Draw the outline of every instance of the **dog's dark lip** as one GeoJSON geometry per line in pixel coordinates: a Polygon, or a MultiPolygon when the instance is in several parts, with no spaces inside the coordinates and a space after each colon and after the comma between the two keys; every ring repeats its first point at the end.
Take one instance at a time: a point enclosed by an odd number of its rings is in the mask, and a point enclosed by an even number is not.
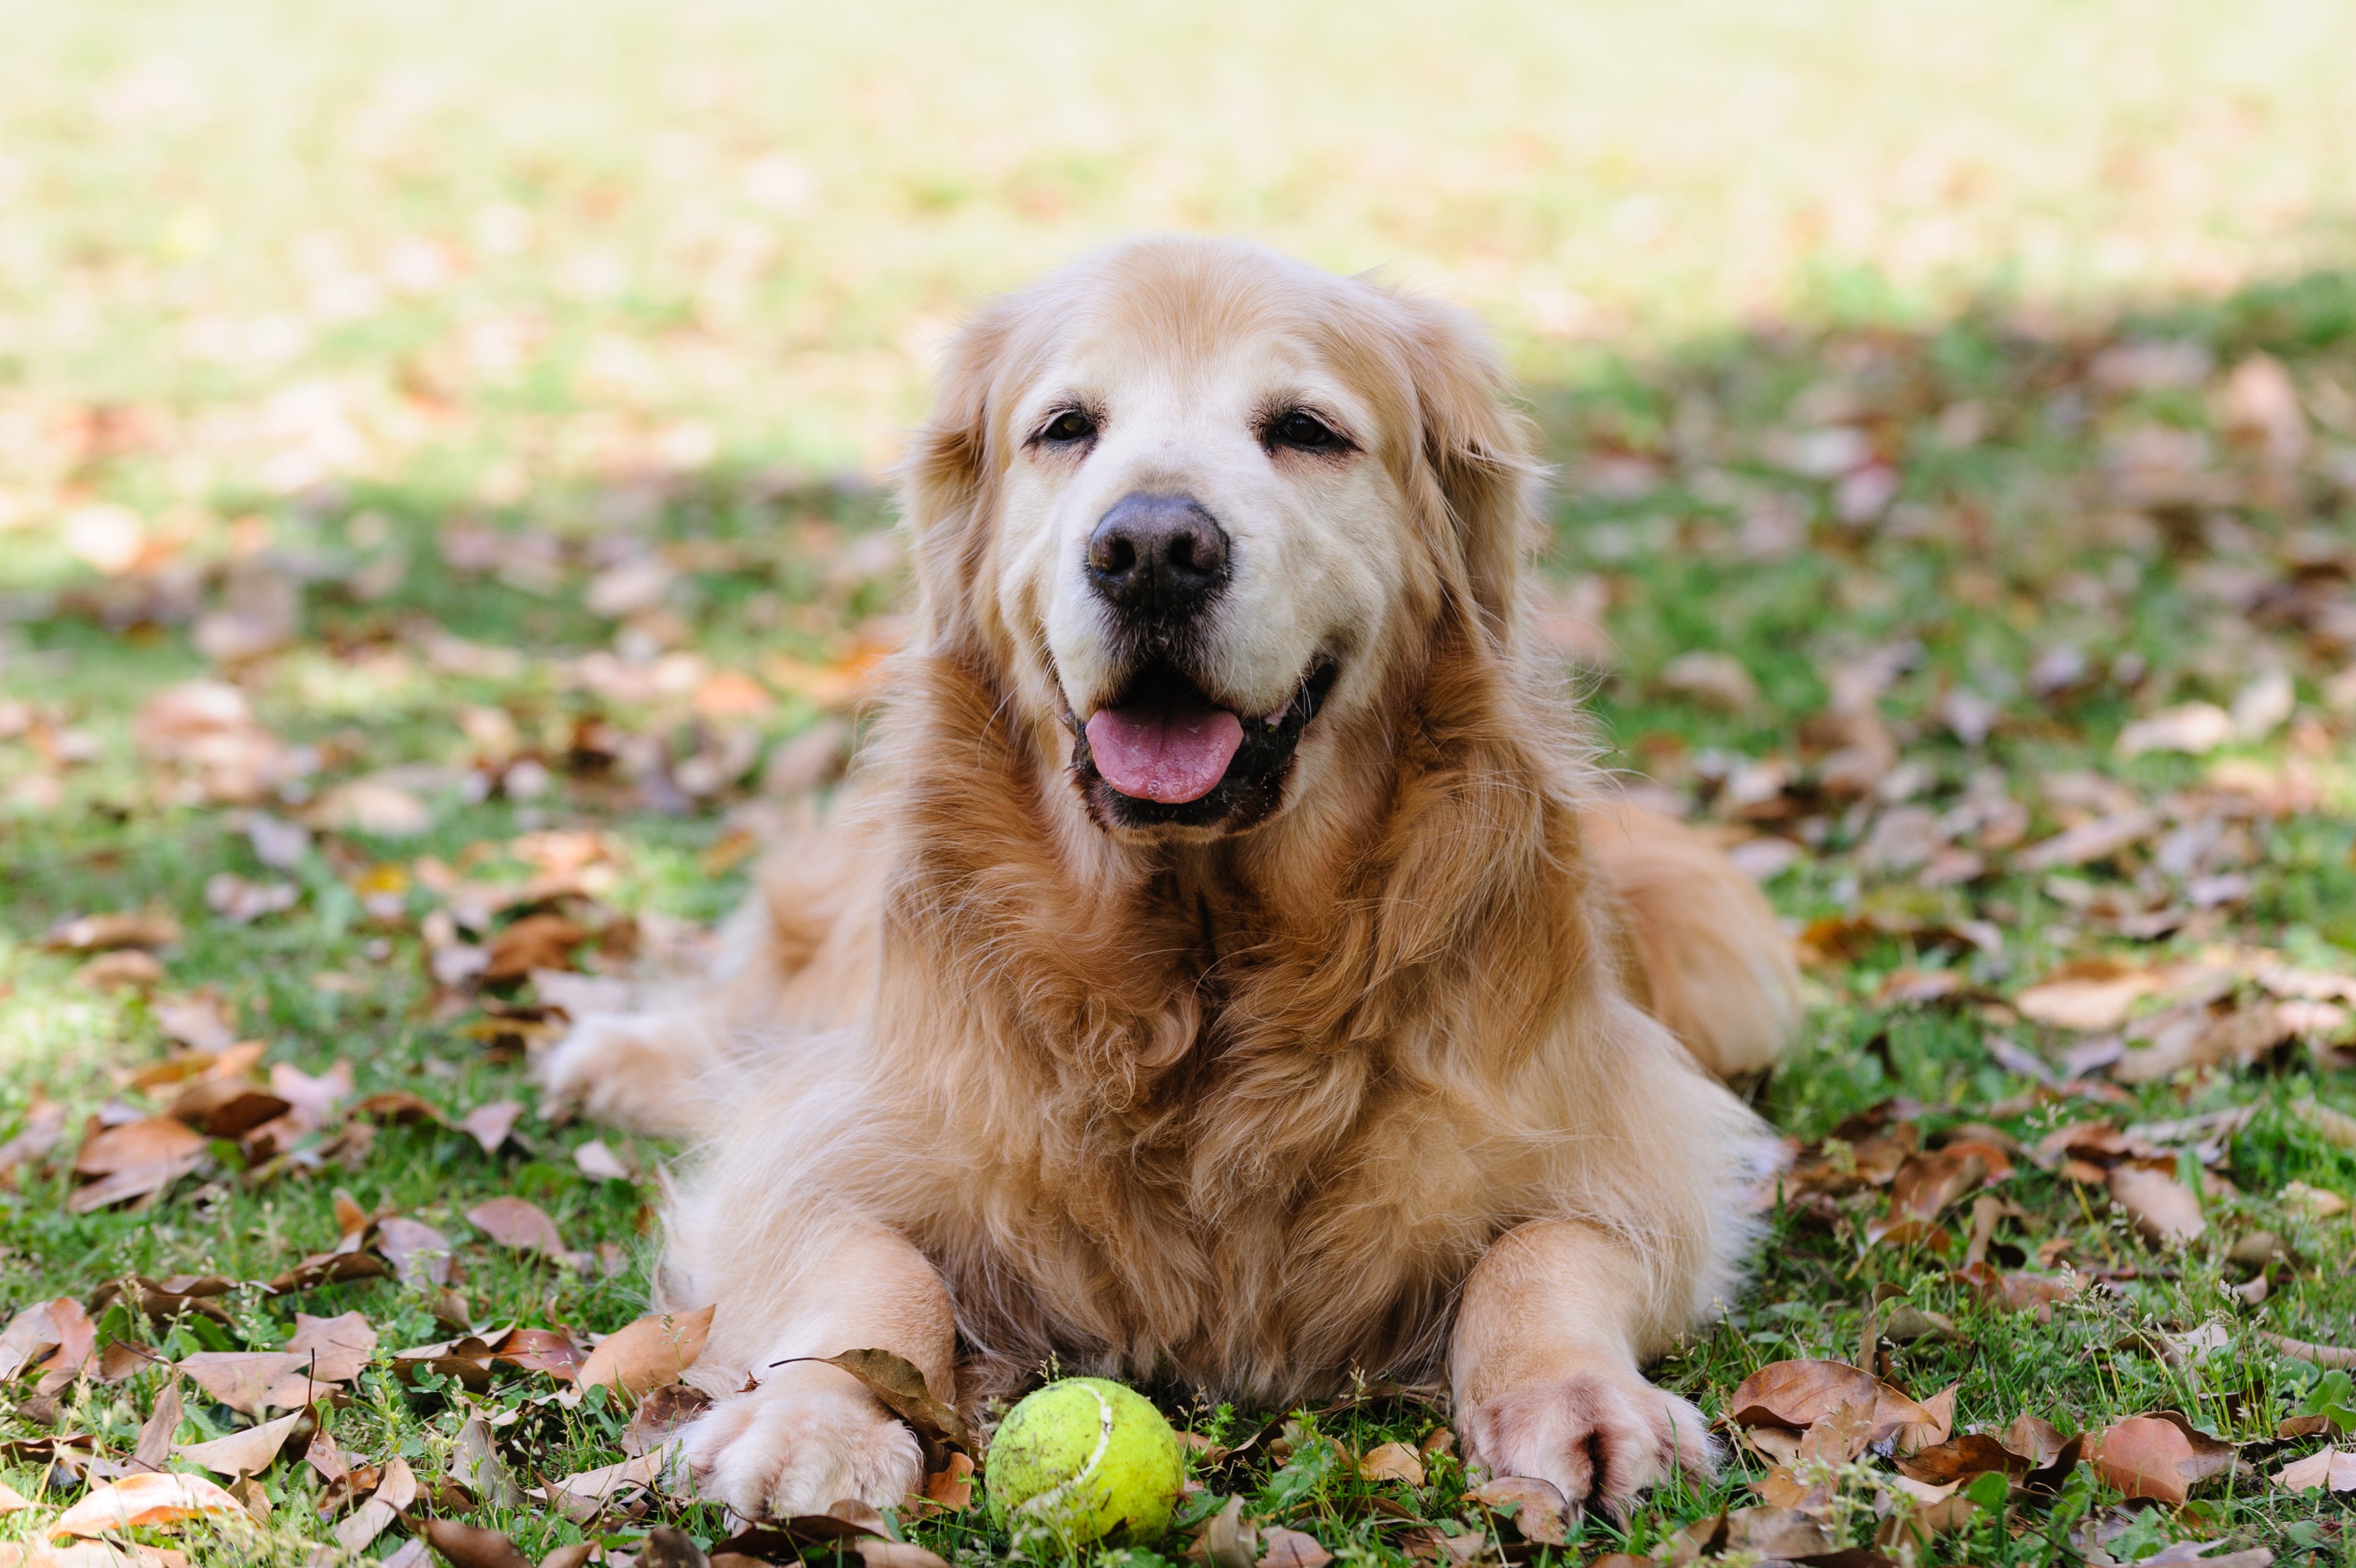
{"type": "MultiPolygon", "coordinates": [[[[1074,738],[1073,777],[1093,818],[1106,829],[1135,829],[1165,826],[1219,828],[1236,832],[1262,821],[1280,806],[1299,742],[1322,708],[1338,677],[1339,666],[1332,658],[1320,656],[1310,667],[1288,701],[1272,713],[1248,716],[1228,706],[1242,725],[1243,738],[1219,783],[1199,800],[1170,804],[1124,794],[1104,779],[1095,762],[1084,721],[1065,700],[1061,717],[1074,738]]],[[[1178,681],[1201,688],[1182,671],[1159,661],[1150,661],[1132,673],[1115,706],[1131,693],[1152,683],[1178,681]]]]}

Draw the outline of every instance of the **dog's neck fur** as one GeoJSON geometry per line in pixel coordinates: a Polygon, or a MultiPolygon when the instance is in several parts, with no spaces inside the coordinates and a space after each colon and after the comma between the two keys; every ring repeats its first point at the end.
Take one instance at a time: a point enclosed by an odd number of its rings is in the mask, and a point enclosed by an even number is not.
{"type": "Polygon", "coordinates": [[[1007,1050],[1009,1070],[1042,1091],[1033,1114],[1070,1126],[1083,1144],[1067,1152],[1086,1164],[1181,1151],[1197,1197],[1329,1155],[1362,1123],[1365,1098],[1379,1081],[1395,1088],[1451,1077],[1478,1056],[1493,1075],[1559,1019],[1593,955],[1568,768],[1527,740],[1566,716],[1529,713],[1504,660],[1468,632],[1441,632],[1429,666],[1401,674],[1381,735],[1352,736],[1355,773],[1328,778],[1324,789],[1251,833],[1203,844],[1119,843],[1089,822],[1056,759],[974,664],[934,655],[906,672],[929,689],[912,707],[946,729],[884,752],[905,832],[886,912],[884,1006],[897,963],[975,976],[971,1003],[1007,1050]],[[1469,1039],[1447,1025],[1484,987],[1489,1032],[1469,1039]],[[1228,1150],[1202,1147],[1202,1127],[1252,1128],[1228,1150]],[[1499,994],[1514,998],[1515,1028],[1497,1030],[1499,994]],[[1014,971],[1033,978],[1020,996],[994,978],[1014,971]],[[1033,961],[1001,961],[1018,944],[1033,961]]]}

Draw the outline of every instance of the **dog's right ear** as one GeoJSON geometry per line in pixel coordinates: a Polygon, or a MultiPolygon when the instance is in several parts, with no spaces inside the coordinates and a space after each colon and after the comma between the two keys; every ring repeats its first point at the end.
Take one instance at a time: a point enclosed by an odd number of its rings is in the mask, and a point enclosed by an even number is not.
{"type": "Polygon", "coordinates": [[[993,508],[995,413],[1015,314],[1001,303],[975,317],[951,339],[937,376],[932,410],[899,467],[903,512],[911,532],[918,594],[918,623],[926,644],[940,650],[979,650],[981,629],[976,618],[977,601],[988,598],[969,591],[980,578],[993,541],[986,521],[993,508]]]}

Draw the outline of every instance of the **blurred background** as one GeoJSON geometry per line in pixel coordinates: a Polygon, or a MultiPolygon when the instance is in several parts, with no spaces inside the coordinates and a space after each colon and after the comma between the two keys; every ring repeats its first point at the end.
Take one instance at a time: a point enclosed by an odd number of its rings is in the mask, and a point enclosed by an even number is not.
{"type": "MultiPolygon", "coordinates": [[[[528,1055],[702,946],[771,828],[816,815],[858,741],[906,588],[886,481],[945,337],[976,303],[1089,246],[1143,230],[1237,234],[1457,300],[1492,323],[1558,472],[1534,624],[1627,789],[1708,831],[1769,891],[1808,964],[1806,1036],[1758,1101],[1806,1155],[1751,1296],[1660,1373],[1711,1410],[1769,1358],[1874,1356],[1884,1296],[1912,1292],[1905,1376],[1919,1393],[1961,1380],[1969,1420],[2036,1413],[2075,1432],[2142,1410],[2188,1411],[2236,1443],[2347,1425],[2347,1376],[2297,1359],[2350,1319],[2356,1054],[2356,8],[2340,0],[1644,0],[1024,5],[589,0],[0,0],[0,1294],[8,1308],[130,1273],[260,1280],[396,1214],[466,1263],[296,1297],[372,1314],[392,1347],[500,1321],[616,1328],[641,1310],[658,1146],[532,1106],[528,1055]],[[468,1203],[494,1193],[538,1201],[580,1253],[534,1252],[468,1203]],[[1910,1152],[1954,1136],[2021,1168],[2003,1200],[1937,1222],[1992,1166],[1910,1152]],[[2207,1223],[2214,1250],[2155,1261],[2140,1249],[2207,1223]],[[2121,1197],[2158,1184],[2173,1230],[2121,1197]]],[[[2243,1489],[2202,1513],[2103,1516],[2123,1562],[2186,1530],[2350,1552],[2323,1494],[2243,1489]]],[[[340,1428],[359,1452],[446,1453],[460,1411],[386,1398],[340,1428]]],[[[288,1306],[246,1293],[237,1315],[151,1326],[171,1354],[279,1344],[288,1306]]],[[[1663,1493],[1630,1526],[1634,1552],[1743,1494],[1735,1471],[1707,1497],[1663,1493]]],[[[525,1456],[537,1475],[612,1463],[613,1431],[525,1456]]],[[[143,1415],[81,1383],[85,1425],[123,1447],[143,1415]]],[[[578,1533],[552,1513],[483,1512],[541,1552],[578,1533]]],[[[0,1412],[11,1455],[60,1417],[56,1399],[0,1412]]],[[[1995,1530],[1953,1561],[2042,1561],[1995,1530]]],[[[1318,1516],[1377,1556],[1381,1524],[1318,1516]]]]}

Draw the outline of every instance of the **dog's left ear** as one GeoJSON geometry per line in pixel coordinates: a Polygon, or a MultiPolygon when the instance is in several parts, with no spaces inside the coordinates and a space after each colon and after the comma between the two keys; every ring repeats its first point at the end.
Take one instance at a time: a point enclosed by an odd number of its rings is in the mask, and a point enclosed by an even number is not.
{"type": "Polygon", "coordinates": [[[1408,369],[1418,409],[1423,455],[1446,506],[1465,576],[1464,586],[1489,633],[1502,642],[1511,637],[1522,560],[1539,540],[1539,502],[1547,472],[1536,457],[1536,426],[1509,403],[1511,386],[1486,336],[1472,317],[1434,301],[1395,295],[1405,315],[1408,369]]]}
{"type": "Polygon", "coordinates": [[[988,528],[992,401],[1017,317],[1012,304],[1002,301],[982,311],[953,338],[937,377],[931,416],[919,429],[897,472],[904,516],[912,534],[919,599],[918,615],[934,647],[969,648],[980,636],[969,585],[980,579],[991,542],[988,528]]]}

